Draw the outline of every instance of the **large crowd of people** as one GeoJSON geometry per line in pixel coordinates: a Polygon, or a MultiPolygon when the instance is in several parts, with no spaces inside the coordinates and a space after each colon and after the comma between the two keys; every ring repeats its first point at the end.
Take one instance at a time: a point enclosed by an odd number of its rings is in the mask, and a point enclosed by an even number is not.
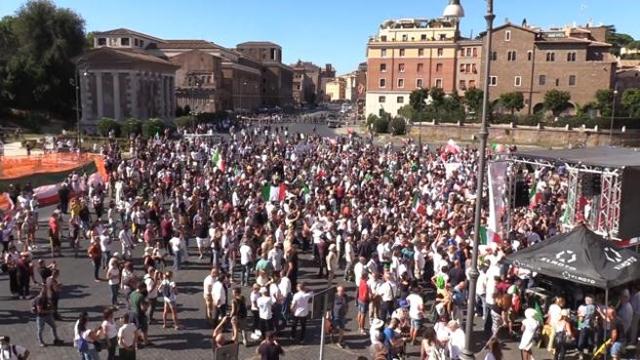
{"type": "MultiPolygon", "coordinates": [[[[464,326],[473,244],[473,224],[479,152],[473,148],[431,147],[410,141],[400,146],[379,146],[354,134],[336,139],[290,132],[285,126],[238,128],[222,139],[204,134],[176,139],[166,136],[132,138],[124,147],[112,140],[102,148],[109,181],[91,181],[87,175],[73,174],[61,185],[59,207],[47,221],[50,244],[43,253],[34,239],[38,224],[38,206],[29,187],[12,187],[16,208],[2,223],[3,267],[8,274],[11,293],[20,298],[31,297],[30,285],[42,284],[33,304],[40,346],[45,346],[44,325],[51,327],[55,344],[61,341],[56,332],[60,271],[55,260],[63,246],[75,249],[75,256],[89,256],[95,281],[109,287],[111,297],[104,300],[103,322],[91,326],[84,311],[75,323],[74,345],[86,360],[106,353],[107,359],[134,359],[139,348],[155,345],[148,338],[149,326],[162,306],[162,326],[181,331],[180,284],[173,277],[191,263],[208,264],[210,270],[203,272],[202,307],[211,327],[213,350],[234,343],[255,344],[263,359],[277,359],[284,351],[279,339],[290,338],[289,343],[303,344],[310,341],[307,326],[315,294],[300,272],[302,254],[310,253],[318,276],[337,288],[325,316],[325,333],[340,347],[350,346],[344,335],[347,320],[371,341],[371,358],[388,359],[407,357],[407,345],[419,344],[422,359],[459,359],[465,344],[464,326]],[[349,308],[357,309],[355,318],[348,319],[349,308]]],[[[486,359],[502,359],[501,341],[518,339],[523,358],[532,359],[532,347],[544,340],[556,359],[562,359],[573,346],[583,353],[596,351],[607,338],[610,355],[619,360],[626,344],[636,341],[640,311],[640,287],[619,289],[618,303],[606,305],[598,293],[573,293],[558,297],[550,307],[527,296],[527,290],[544,282],[541,277],[500,261],[506,255],[557,234],[567,195],[567,183],[561,171],[535,170],[522,175],[540,195],[534,205],[514,210],[511,222],[513,230],[502,241],[479,245],[479,276],[476,288],[476,315],[483,317],[487,341],[486,359]]],[[[483,224],[488,215],[484,205],[483,224]]]]}

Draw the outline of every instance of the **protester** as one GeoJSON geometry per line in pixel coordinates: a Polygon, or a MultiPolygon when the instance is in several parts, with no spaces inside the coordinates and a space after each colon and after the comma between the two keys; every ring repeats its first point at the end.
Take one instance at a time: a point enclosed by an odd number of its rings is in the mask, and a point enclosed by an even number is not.
{"type": "Polygon", "coordinates": [[[163,279],[160,283],[158,288],[163,297],[164,304],[163,315],[163,328],[167,328],[167,316],[170,311],[172,317],[175,329],[179,331],[180,327],[178,320],[177,309],[177,297],[178,291],[175,283],[172,279],[173,275],[171,271],[168,271],[164,273],[163,279]]]}
{"type": "Polygon", "coordinates": [[[0,336],[0,359],[7,360],[24,360],[29,359],[30,353],[25,347],[11,343],[9,336],[0,336]]]}

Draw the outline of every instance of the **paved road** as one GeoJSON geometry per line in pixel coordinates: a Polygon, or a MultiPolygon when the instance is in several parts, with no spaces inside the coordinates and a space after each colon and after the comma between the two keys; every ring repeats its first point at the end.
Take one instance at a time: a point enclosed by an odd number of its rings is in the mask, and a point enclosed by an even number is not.
{"type": "MultiPolygon", "coordinates": [[[[25,346],[32,351],[32,359],[76,359],[78,354],[71,344],[74,320],[80,311],[89,311],[92,326],[96,324],[104,307],[109,304],[110,295],[107,283],[93,282],[92,265],[84,255],[76,259],[64,242],[63,257],[57,259],[61,273],[60,279],[64,286],[59,306],[63,321],[58,321],[58,331],[66,345],[57,347],[50,346],[43,349],[37,346],[34,316],[30,312],[30,301],[11,299],[9,291],[8,276],[0,273],[0,334],[10,335],[13,343],[25,346]]],[[[198,261],[195,248],[190,248],[190,263],[175,276],[180,294],[178,298],[179,310],[183,330],[163,329],[160,323],[152,323],[150,327],[150,338],[156,345],[138,351],[138,359],[174,359],[177,355],[195,359],[212,359],[210,328],[205,320],[202,299],[202,282],[208,271],[207,265],[198,261]]],[[[359,335],[354,321],[348,321],[347,326],[348,332],[346,338],[347,349],[341,349],[331,344],[326,347],[325,359],[355,358],[359,355],[367,355],[368,337],[359,335]]],[[[295,345],[289,346],[286,340],[280,341],[285,345],[286,359],[318,359],[321,326],[318,321],[310,321],[308,328],[307,341],[304,346],[295,345]]],[[[326,280],[317,279],[313,276],[316,272],[310,254],[301,254],[301,279],[307,280],[316,291],[326,287],[326,280]]],[[[48,260],[45,222],[53,208],[47,208],[40,211],[41,227],[37,240],[41,250],[35,251],[35,258],[42,257],[48,260]]],[[[507,344],[505,359],[520,359],[516,344],[507,344]]],[[[239,359],[255,359],[255,347],[241,347],[239,359]]],[[[291,131],[310,131],[315,125],[297,124],[289,127],[291,131]]],[[[337,130],[316,126],[324,137],[334,135],[337,130]]],[[[412,346],[408,348],[411,359],[419,358],[418,348],[412,346]]],[[[45,331],[45,342],[52,343],[51,334],[47,327],[45,331]]],[[[351,304],[348,319],[355,319],[355,307],[351,304]]],[[[477,347],[485,340],[480,336],[473,336],[477,347]]],[[[142,271],[139,260],[136,264],[137,273],[142,271]]],[[[348,293],[353,296],[354,288],[350,285],[348,293]]],[[[536,359],[549,358],[538,353],[536,359]]],[[[142,250],[139,246],[135,255],[140,256],[142,250]]],[[[32,295],[38,290],[33,287],[32,295]]],[[[161,311],[155,318],[160,319],[161,311]]],[[[337,132],[345,132],[344,127],[337,132]]],[[[288,330],[283,335],[288,336],[288,330]]]]}

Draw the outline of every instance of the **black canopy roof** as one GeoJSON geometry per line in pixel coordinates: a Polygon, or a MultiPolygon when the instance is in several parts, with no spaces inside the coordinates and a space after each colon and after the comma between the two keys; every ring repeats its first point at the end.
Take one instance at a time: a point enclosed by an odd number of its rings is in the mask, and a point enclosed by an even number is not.
{"type": "Polygon", "coordinates": [[[574,282],[601,288],[611,288],[640,279],[640,254],[632,250],[626,249],[617,249],[614,242],[606,240],[583,225],[578,225],[571,232],[557,235],[551,238],[519,251],[506,257],[506,261],[512,263],[516,266],[549,276],[568,280],[574,282]]]}
{"type": "Polygon", "coordinates": [[[632,148],[622,148],[602,146],[603,147],[597,147],[573,149],[545,150],[540,149],[520,151],[514,155],[532,159],[542,159],[552,161],[593,166],[611,167],[615,168],[624,167],[640,167],[640,151],[632,148]]]}

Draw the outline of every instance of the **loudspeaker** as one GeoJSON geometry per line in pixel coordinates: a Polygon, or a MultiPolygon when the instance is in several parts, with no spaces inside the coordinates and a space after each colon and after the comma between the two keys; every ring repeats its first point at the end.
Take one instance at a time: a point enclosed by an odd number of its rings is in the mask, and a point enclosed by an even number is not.
{"type": "Polygon", "coordinates": [[[602,190],[601,181],[601,174],[593,173],[584,173],[581,178],[581,187],[582,191],[581,191],[584,196],[591,197],[600,195],[602,190]]]}
{"type": "Polygon", "coordinates": [[[514,207],[524,207],[529,206],[530,202],[529,195],[529,187],[525,181],[518,180],[515,185],[515,198],[514,207]]]}

